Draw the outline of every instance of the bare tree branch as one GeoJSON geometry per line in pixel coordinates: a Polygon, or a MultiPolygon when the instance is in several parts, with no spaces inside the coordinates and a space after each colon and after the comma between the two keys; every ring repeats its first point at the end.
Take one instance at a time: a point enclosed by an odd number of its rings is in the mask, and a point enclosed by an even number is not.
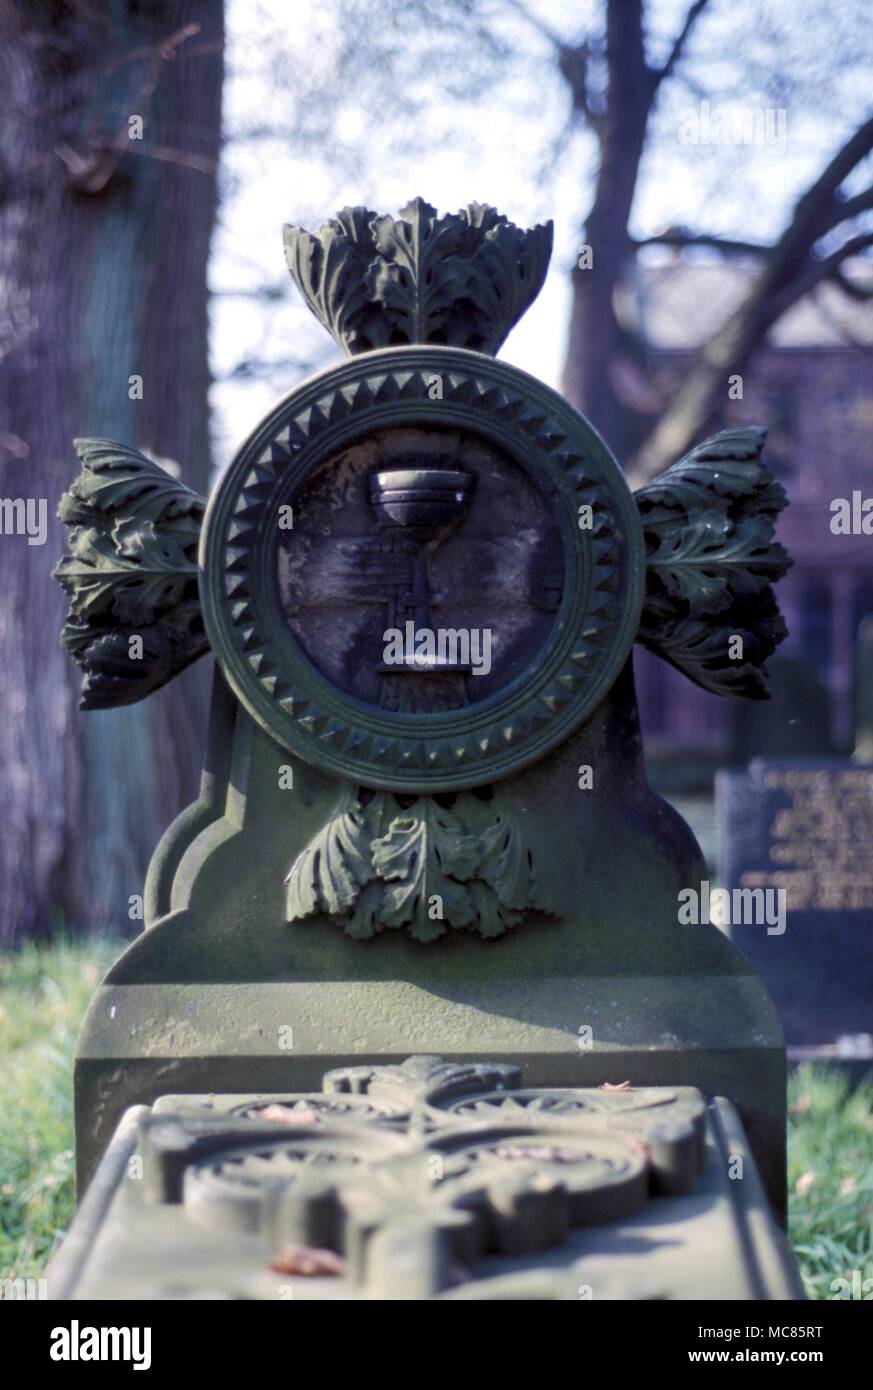
{"type": "Polygon", "coordinates": [[[617,397],[612,383],[612,364],[626,345],[626,335],[614,312],[615,295],[632,253],[628,229],[655,91],[652,69],[646,64],[642,0],[610,0],[606,9],[606,107],[594,125],[601,153],[593,200],[585,225],[583,240],[593,248],[597,274],[577,268],[572,277],[573,298],[570,325],[570,346],[564,366],[563,387],[571,402],[595,415],[595,423],[618,454],[624,452],[623,432],[628,414],[617,397]]]}
{"type": "Polygon", "coordinates": [[[644,238],[635,240],[633,244],[636,249],[654,245],[674,246],[679,248],[692,247],[702,247],[716,249],[727,254],[748,254],[758,256],[770,254],[772,245],[733,238],[724,238],[715,234],[699,233],[692,233],[680,228],[670,230],[644,238]]]}
{"type": "Polygon", "coordinates": [[[830,275],[848,259],[873,246],[873,231],[852,236],[838,248],[827,256],[817,259],[812,259],[806,277],[800,277],[801,294],[830,275]]]}
{"type": "Polygon", "coordinates": [[[837,285],[846,297],[856,301],[865,303],[873,299],[873,280],[866,286],[862,285],[846,276],[842,266],[838,265],[830,273],[828,279],[837,285]]]}
{"type": "Polygon", "coordinates": [[[588,125],[597,132],[601,128],[602,113],[594,110],[590,100],[588,80],[590,55],[591,51],[588,39],[575,46],[561,45],[558,56],[558,67],[570,89],[573,108],[574,112],[581,115],[588,125]]]}
{"type": "Polygon", "coordinates": [[[708,0],[694,0],[687,13],[682,27],[663,66],[655,74],[655,89],[659,87],[661,83],[672,75],[682,57],[689,38],[700,16],[708,4],[708,0]]]}
{"type": "Polygon", "coordinates": [[[852,218],[865,211],[873,209],[873,185],[859,193],[844,199],[838,200],[830,226],[836,226],[841,222],[852,218]]]}
{"type": "Polygon", "coordinates": [[[871,115],[840,148],[807,192],[797,203],[792,226],[802,227],[807,218],[814,219],[821,228],[819,235],[846,218],[844,210],[847,200],[839,197],[839,188],[856,167],[873,149],[873,115],[871,115]]]}
{"type": "MultiPolygon", "coordinates": [[[[149,145],[130,140],[127,121],[123,121],[114,134],[100,133],[100,125],[105,123],[105,112],[97,110],[90,124],[90,130],[82,138],[78,149],[67,142],[59,142],[53,151],[63,164],[68,184],[82,193],[98,194],[106,187],[126,153],[138,153],[162,161],[190,168],[210,176],[214,173],[215,161],[192,152],[161,144],[149,145]]],[[[164,65],[177,59],[181,47],[201,32],[200,24],[188,23],[151,48],[141,47],[121,57],[116,63],[107,65],[105,72],[111,73],[136,62],[146,61],[145,73],[130,103],[145,123],[164,65]]],[[[202,54],[216,53],[215,44],[200,45],[202,54]]]]}

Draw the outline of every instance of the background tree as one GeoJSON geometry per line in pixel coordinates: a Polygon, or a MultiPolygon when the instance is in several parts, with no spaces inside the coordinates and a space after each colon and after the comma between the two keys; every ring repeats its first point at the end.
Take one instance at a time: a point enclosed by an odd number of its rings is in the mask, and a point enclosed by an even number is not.
{"type": "MultiPolygon", "coordinates": [[[[664,84],[676,79],[699,32],[705,37],[706,14],[714,0],[695,0],[685,10],[674,38],[660,62],[653,62],[647,54],[643,0],[608,0],[604,27],[571,44],[551,36],[557,64],[568,86],[573,113],[586,123],[597,140],[599,159],[591,206],[582,233],[596,253],[595,274],[579,266],[573,270],[573,299],[564,380],[566,394],[588,412],[622,457],[628,444],[627,409],[617,389],[617,360],[629,345],[616,311],[618,290],[642,246],[705,247],[728,256],[747,255],[759,264],[741,302],[703,347],[631,464],[636,481],[656,475],[698,441],[726,398],[727,378],[745,368],[773,325],[799,299],[827,279],[854,297],[866,293],[844,275],[844,263],[873,245],[873,234],[864,215],[873,209],[873,181],[850,194],[846,182],[860,172],[873,147],[873,114],[842,140],[820,174],[803,190],[783,231],[770,245],[719,235],[711,229],[674,229],[638,240],[632,236],[632,215],[653,116],[664,84]]],[[[738,79],[752,78],[742,95],[747,109],[754,106],[757,93],[779,100],[791,68],[779,71],[782,48],[773,44],[774,70],[768,74],[741,69],[738,79]]],[[[692,78],[689,89],[701,101],[704,89],[692,78]]],[[[829,57],[839,56],[839,45],[832,45],[829,57]]],[[[797,86],[798,103],[807,99],[797,86]]]]}
{"type": "MultiPolygon", "coordinates": [[[[476,168],[476,196],[494,199],[493,177],[507,174],[487,162],[485,136],[501,123],[508,132],[504,156],[515,177],[512,214],[518,220],[525,206],[558,219],[556,267],[571,270],[571,298],[563,376],[563,391],[590,417],[638,482],[660,471],[717,422],[730,375],[748,368],[769,329],[799,298],[826,283],[857,299],[867,292],[854,270],[873,242],[869,81],[873,51],[864,3],[854,0],[824,10],[815,0],[759,0],[739,7],[724,0],[587,0],[400,0],[336,0],[321,7],[318,34],[275,30],[263,44],[262,82],[306,109],[286,135],[308,131],[313,185],[337,184],[339,202],[362,201],[382,207],[397,169],[412,170],[429,196],[448,157],[459,185],[476,168]],[[639,328],[625,311],[641,271],[662,248],[738,261],[745,281],[741,301],[697,353],[677,388],[653,379],[639,328]],[[784,150],[726,143],[707,147],[682,144],[683,119],[705,104],[746,113],[783,111],[789,132],[784,150]],[[593,268],[572,268],[579,248],[592,247],[593,268]],[[308,42],[319,63],[307,69],[299,49],[308,42]],[[572,260],[564,229],[577,226],[572,260]],[[650,209],[656,202],[670,210],[655,223],[650,209]]],[[[255,115],[239,124],[235,158],[245,160],[246,143],[274,141],[284,125],[255,115]]],[[[290,301],[274,280],[250,292],[266,296],[287,320],[290,301]]],[[[307,186],[296,185],[294,219],[306,216],[307,186]]],[[[335,206],[323,192],[319,216],[335,206]]]]}
{"type": "Polygon", "coordinates": [[[47,499],[50,522],[46,545],[29,545],[22,535],[0,535],[0,667],[3,683],[0,747],[3,793],[3,832],[0,836],[0,936],[8,942],[58,925],[128,927],[128,898],[142,892],[145,866],[160,832],[197,789],[204,713],[204,672],[192,671],[141,707],[78,715],[79,673],[56,644],[66,604],[51,574],[64,544],[55,513],[59,496],[78,470],[70,439],[85,434],[110,436],[181,462],[184,481],[205,492],[209,471],[206,266],[216,204],[222,77],[222,6],[214,0],[133,0],[97,7],[88,0],[56,0],[36,7],[25,0],[0,1],[0,496],[47,499]]]}

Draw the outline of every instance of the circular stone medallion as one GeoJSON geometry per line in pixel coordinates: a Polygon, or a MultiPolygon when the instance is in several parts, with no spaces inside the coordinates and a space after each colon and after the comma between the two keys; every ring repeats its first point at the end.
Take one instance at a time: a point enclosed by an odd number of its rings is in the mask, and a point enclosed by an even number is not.
{"type": "Polygon", "coordinates": [[[281,402],[243,445],[209,503],[201,545],[201,590],[207,633],[228,681],[248,712],[290,752],[365,786],[421,792],[455,791],[507,776],[564,741],[600,703],[621,670],[635,637],[643,593],[645,548],[636,506],[618,466],[592,427],[556,393],[510,365],[461,349],[422,345],[366,353],[305,382],[281,402]]]}

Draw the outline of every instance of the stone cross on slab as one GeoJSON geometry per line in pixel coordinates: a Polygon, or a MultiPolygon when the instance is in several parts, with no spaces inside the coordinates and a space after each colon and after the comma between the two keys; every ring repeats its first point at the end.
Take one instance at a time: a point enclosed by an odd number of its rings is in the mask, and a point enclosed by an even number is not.
{"type": "Polygon", "coordinates": [[[385,1300],[534,1301],[803,1298],[802,1283],[767,1212],[736,1114],[724,1099],[710,1104],[692,1087],[521,1088],[516,1065],[453,1063],[419,1055],[399,1065],[342,1067],[327,1071],[317,1092],[266,1095],[167,1094],[150,1109],[134,1106],[119,1126],[94,1182],[101,1200],[86,1202],[48,1273],[58,1299],[385,1300]],[[733,1181],[744,1155],[743,1181],[733,1181]]]}
{"type": "Polygon", "coordinates": [[[115,967],[86,1027],[79,1072],[83,1098],[104,1080],[104,1104],[85,1141],[87,1167],[125,1101],[154,1098],[160,1064],[171,1059],[190,1089],[219,1089],[214,1058],[222,1058],[237,1091],[280,1086],[314,1084],[326,1062],[395,1061],[412,1052],[521,1059],[531,1084],[580,1084],[580,1069],[599,1082],[606,1057],[649,1082],[696,1085],[737,1100],[779,1202],[782,1040],[758,978],[713,926],[678,927],[677,895],[707,873],[690,830],[645,783],[630,657],[638,641],[710,692],[762,698],[765,661],[786,633],[771,588],[790,562],[772,532],[786,496],[762,463],[763,429],[731,428],[704,442],[635,494],[590,423],[548,386],[492,356],[541,288],[551,252],[552,224],[524,231],[482,204],[445,216],[417,198],[395,218],[347,208],[315,233],[285,228],[287,263],[304,299],[348,357],[293,389],[257,426],[222,477],[208,504],[140,453],[108,440],[78,440],[82,471],[60,504],[70,546],[56,573],[71,601],[62,641],[84,672],[82,705],[89,710],[139,701],[211,648],[218,665],[203,795],[166,833],[148,874],[145,932],[115,967]],[[98,1012],[132,983],[158,993],[127,998],[126,1031],[98,1012]],[[182,1010],[181,1045],[155,1019],[182,1010]],[[270,1030],[291,1027],[294,1048],[280,1057],[270,1030]]]}

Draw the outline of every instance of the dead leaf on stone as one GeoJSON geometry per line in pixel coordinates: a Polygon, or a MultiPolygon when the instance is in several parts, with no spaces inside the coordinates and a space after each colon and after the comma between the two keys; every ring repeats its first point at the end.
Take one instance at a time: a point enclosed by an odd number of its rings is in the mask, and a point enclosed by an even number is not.
{"type": "Polygon", "coordinates": [[[644,1141],[634,1136],[631,1136],[625,1139],[625,1147],[632,1153],[649,1162],[651,1158],[651,1150],[649,1145],[644,1141]]]}
{"type": "Polygon", "coordinates": [[[346,1260],[332,1250],[315,1247],[300,1247],[292,1246],[283,1248],[270,1263],[269,1268],[276,1273],[309,1277],[316,1276],[342,1276],[346,1269],[346,1260]]]}
{"type": "Polygon", "coordinates": [[[631,1084],[628,1079],[620,1083],[611,1083],[607,1082],[601,1083],[599,1088],[608,1091],[612,1091],[625,1092],[631,1090],[631,1084]]]}
{"type": "Polygon", "coordinates": [[[258,1113],[258,1118],[270,1121],[288,1124],[317,1124],[320,1119],[319,1113],[310,1108],[291,1109],[280,1104],[270,1104],[258,1113]]]}
{"type": "Polygon", "coordinates": [[[816,1181],[816,1174],[811,1171],[807,1171],[798,1178],[795,1184],[795,1192],[799,1195],[805,1195],[812,1187],[816,1181]]]}

